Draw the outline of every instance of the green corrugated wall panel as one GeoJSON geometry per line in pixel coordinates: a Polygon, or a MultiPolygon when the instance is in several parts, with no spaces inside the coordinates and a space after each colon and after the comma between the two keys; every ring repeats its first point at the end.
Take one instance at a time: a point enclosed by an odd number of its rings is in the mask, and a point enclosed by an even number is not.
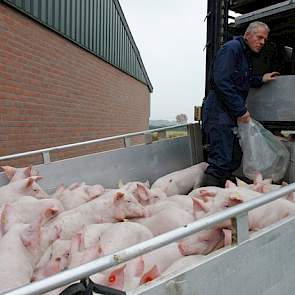
{"type": "Polygon", "coordinates": [[[152,87],[137,49],[120,6],[118,0],[2,0],[11,5],[47,26],[108,62],[146,84],[152,92],[152,87]]]}

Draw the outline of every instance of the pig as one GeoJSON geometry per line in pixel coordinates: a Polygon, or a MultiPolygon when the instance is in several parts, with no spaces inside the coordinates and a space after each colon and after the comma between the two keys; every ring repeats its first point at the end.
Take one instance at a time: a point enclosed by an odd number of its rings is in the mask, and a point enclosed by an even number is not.
{"type": "Polygon", "coordinates": [[[206,255],[213,251],[223,247],[225,243],[225,237],[224,233],[221,229],[217,228],[217,229],[202,230],[183,239],[178,242],[179,249],[182,255],[194,255],[192,254],[206,255]]]}
{"type": "Polygon", "coordinates": [[[53,198],[55,198],[59,200],[63,205],[66,211],[77,207],[103,194],[104,192],[104,188],[100,185],[89,186],[84,183],[80,183],[82,184],[73,184],[67,188],[66,189],[63,185],[53,194],[53,198]]]}
{"type": "Polygon", "coordinates": [[[136,221],[144,225],[150,229],[154,235],[154,236],[159,235],[166,232],[193,222],[195,218],[193,215],[182,209],[175,203],[176,206],[169,206],[165,209],[149,217],[142,219],[136,221]]]}
{"type": "Polygon", "coordinates": [[[34,253],[39,246],[39,239],[40,227],[38,229],[34,226],[29,229],[29,225],[17,224],[0,240],[0,291],[1,293],[20,286],[30,283],[33,272],[34,266],[36,262],[34,253]]]}
{"type": "Polygon", "coordinates": [[[38,200],[32,197],[28,196],[24,196],[24,197],[19,198],[17,202],[4,204],[3,210],[1,216],[1,228],[2,234],[6,233],[13,224],[20,223],[28,224],[31,223],[39,218],[42,212],[46,209],[52,209],[56,214],[63,211],[63,207],[61,203],[57,200],[53,199],[44,199],[38,200]]]}
{"type": "Polygon", "coordinates": [[[61,213],[55,219],[51,221],[45,226],[49,234],[58,225],[61,229],[61,239],[71,239],[75,233],[83,228],[83,226],[96,223],[106,223],[110,222],[121,221],[126,218],[141,217],[145,217],[145,211],[143,206],[139,204],[137,200],[129,193],[125,191],[115,190],[109,198],[97,198],[85,203],[78,207],[61,213]]]}
{"type": "Polygon", "coordinates": [[[92,246],[88,248],[85,248],[84,242],[83,240],[83,236],[81,232],[77,232],[74,236],[72,240],[69,257],[69,261],[68,268],[72,268],[83,264],[91,261],[97,258],[101,255],[101,249],[99,245],[97,244],[92,246]]]}
{"type": "Polygon", "coordinates": [[[44,192],[42,188],[38,185],[36,181],[37,181],[43,177],[37,176],[33,176],[22,180],[15,181],[1,187],[0,188],[0,206],[1,206],[5,203],[9,202],[13,202],[19,199],[20,197],[25,196],[32,196],[38,199],[47,198],[49,197],[47,193],[44,192]]]}
{"type": "Polygon", "coordinates": [[[0,167],[4,172],[8,179],[12,182],[20,180],[33,176],[37,176],[38,174],[38,172],[33,169],[31,165],[30,166],[22,168],[17,168],[10,166],[0,166],[0,167]]]}
{"type": "Polygon", "coordinates": [[[203,179],[205,170],[207,168],[208,164],[204,162],[198,164],[185,169],[173,172],[158,179],[154,182],[151,188],[152,189],[156,188],[161,190],[166,193],[168,197],[174,195],[179,195],[177,194],[183,195],[187,194],[194,188],[199,187],[203,179]]]}
{"type": "Polygon", "coordinates": [[[152,238],[153,236],[152,232],[147,228],[143,225],[132,222],[118,222],[120,223],[115,223],[108,227],[106,231],[102,235],[99,243],[102,251],[102,255],[107,255],[128,247],[138,243],[152,238]]]}
{"type": "Polygon", "coordinates": [[[127,291],[132,290],[136,288],[140,285],[144,284],[157,278],[173,263],[182,257],[183,257],[178,248],[177,243],[174,243],[148,253],[112,268],[103,272],[105,276],[103,283],[108,286],[117,289],[127,291]]]}
{"type": "Polygon", "coordinates": [[[194,221],[194,217],[192,215],[181,209],[172,207],[169,207],[165,210],[163,210],[150,217],[138,219],[135,221],[145,226],[152,232],[154,236],[156,236],[171,230],[185,225],[190,223],[194,221]]]}
{"type": "Polygon", "coordinates": [[[68,263],[69,255],[68,253],[64,253],[61,257],[51,258],[50,259],[47,263],[42,266],[35,268],[31,281],[37,281],[45,278],[55,274],[63,270],[67,267],[68,263]]]}
{"type": "Polygon", "coordinates": [[[44,214],[41,218],[30,225],[20,224],[16,224],[4,235],[0,241],[0,292],[4,292],[14,288],[30,283],[34,268],[40,258],[42,253],[41,242],[41,226],[46,220],[49,214],[44,213],[44,214]]]}
{"type": "MultiPolygon", "coordinates": [[[[45,266],[51,261],[54,263],[54,261],[59,261],[56,259],[63,258],[61,257],[66,258],[69,256],[70,252],[71,244],[72,244],[71,240],[65,240],[57,239],[46,249],[41,258],[36,266],[36,268],[40,269],[45,266]]],[[[61,263],[65,262],[64,260],[59,262],[61,262],[61,263]]]]}
{"type": "MultiPolygon", "coordinates": [[[[295,214],[295,204],[285,199],[279,199],[272,202],[259,207],[250,211],[248,217],[249,225],[249,229],[253,231],[260,229],[272,224],[288,216],[295,214]]],[[[223,195],[221,194],[217,197],[211,198],[209,202],[205,203],[204,201],[195,199],[195,202],[199,204],[199,209],[204,211],[208,215],[242,203],[250,200],[257,197],[261,196],[262,194],[257,192],[246,189],[247,188],[236,187],[232,184],[226,183],[227,188],[224,191],[223,195]]],[[[222,224],[225,227],[230,227],[229,222],[226,222],[222,224]]]]}

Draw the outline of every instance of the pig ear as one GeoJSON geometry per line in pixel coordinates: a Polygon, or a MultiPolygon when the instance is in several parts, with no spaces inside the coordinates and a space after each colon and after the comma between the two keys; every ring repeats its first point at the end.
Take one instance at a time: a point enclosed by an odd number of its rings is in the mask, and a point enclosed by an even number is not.
{"type": "Polygon", "coordinates": [[[192,197],[193,205],[194,212],[199,211],[205,211],[203,212],[208,213],[209,210],[206,207],[206,206],[203,201],[197,198],[192,197]]]}
{"type": "Polygon", "coordinates": [[[122,192],[117,192],[114,197],[113,202],[115,204],[116,204],[124,199],[124,193],[122,192]]]}
{"type": "Polygon", "coordinates": [[[32,185],[34,181],[37,181],[43,178],[40,176],[32,176],[28,178],[26,183],[25,187],[29,187],[32,186],[32,185]]]}
{"type": "Polygon", "coordinates": [[[248,184],[240,179],[236,177],[237,186],[240,187],[248,187],[248,184]]]}
{"type": "Polygon", "coordinates": [[[225,187],[226,188],[233,188],[237,187],[236,184],[235,184],[231,181],[230,180],[226,180],[225,187]]]}
{"type": "Polygon", "coordinates": [[[144,284],[151,281],[160,276],[160,273],[158,269],[157,265],[154,265],[150,270],[143,275],[140,281],[140,284],[144,284]]]}
{"type": "Polygon", "coordinates": [[[24,171],[24,174],[26,178],[32,176],[33,175],[32,171],[33,173],[32,165],[28,166],[24,171]]]}
{"type": "Polygon", "coordinates": [[[16,172],[16,168],[15,168],[11,166],[0,166],[1,170],[2,169],[9,180],[12,179],[16,172]]]}
{"type": "Polygon", "coordinates": [[[136,190],[139,196],[142,201],[148,201],[150,199],[151,195],[150,191],[147,189],[145,185],[141,184],[137,184],[137,186],[136,190]]]}
{"type": "Polygon", "coordinates": [[[134,275],[137,277],[138,277],[142,276],[144,269],[144,261],[142,255],[139,259],[138,264],[137,262],[136,270],[134,275]]]}
{"type": "Polygon", "coordinates": [[[229,199],[229,203],[230,207],[243,203],[243,201],[241,197],[238,193],[233,193],[235,194],[231,194],[229,199]]]}
{"type": "Polygon", "coordinates": [[[58,213],[58,209],[56,208],[48,208],[44,210],[42,214],[42,219],[41,224],[43,225],[52,218],[56,216],[58,213]]]}
{"type": "Polygon", "coordinates": [[[114,287],[117,289],[123,289],[124,287],[124,270],[126,266],[126,264],[123,265],[123,266],[116,269],[110,273],[107,280],[108,286],[113,287],[114,287]]]}

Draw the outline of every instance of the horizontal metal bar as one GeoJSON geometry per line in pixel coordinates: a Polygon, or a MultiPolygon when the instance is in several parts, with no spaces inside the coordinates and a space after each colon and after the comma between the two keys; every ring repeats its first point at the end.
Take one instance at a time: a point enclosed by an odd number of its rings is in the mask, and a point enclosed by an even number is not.
{"type": "MultiPolygon", "coordinates": [[[[147,131],[147,130],[144,131],[136,132],[108,137],[81,142],[70,144],[53,147],[47,148],[31,151],[3,156],[0,157],[0,161],[14,159],[22,157],[30,156],[42,153],[47,152],[62,150],[70,148],[82,146],[90,144],[101,143],[107,141],[119,139],[122,139],[126,137],[138,136],[139,135],[144,135],[147,131]]],[[[165,130],[169,130],[178,128],[186,126],[197,123],[198,122],[190,122],[192,123],[185,124],[181,124],[165,127],[149,130],[148,131],[151,132],[157,132],[165,130]]]]}
{"type": "Polygon", "coordinates": [[[236,18],[236,22],[235,20],[236,25],[238,25],[252,21],[265,17],[285,12],[295,8],[295,1],[293,0],[287,0],[289,1],[280,2],[280,3],[269,6],[243,15],[236,18]]]}
{"type": "Polygon", "coordinates": [[[161,247],[169,244],[196,232],[209,228],[235,216],[242,214],[279,198],[291,192],[295,191],[295,182],[289,185],[246,202],[223,211],[206,217],[189,224],[140,243],[128,248],[98,259],[70,270],[68,270],[50,277],[43,280],[32,283],[24,287],[19,288],[3,294],[10,295],[35,295],[52,290],[80,279],[89,277],[93,274],[111,267],[161,247]]]}

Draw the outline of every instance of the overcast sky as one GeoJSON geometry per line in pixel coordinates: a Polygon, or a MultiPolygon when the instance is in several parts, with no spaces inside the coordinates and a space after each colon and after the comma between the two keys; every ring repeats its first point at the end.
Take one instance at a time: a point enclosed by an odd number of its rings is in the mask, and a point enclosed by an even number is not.
{"type": "Polygon", "coordinates": [[[174,120],[177,114],[186,113],[190,121],[193,120],[194,105],[200,105],[204,96],[205,80],[205,52],[203,49],[206,43],[206,23],[204,20],[207,10],[207,0],[119,0],[136,44],[140,52],[144,64],[154,89],[151,95],[151,114],[150,119],[163,119],[174,120]]]}

